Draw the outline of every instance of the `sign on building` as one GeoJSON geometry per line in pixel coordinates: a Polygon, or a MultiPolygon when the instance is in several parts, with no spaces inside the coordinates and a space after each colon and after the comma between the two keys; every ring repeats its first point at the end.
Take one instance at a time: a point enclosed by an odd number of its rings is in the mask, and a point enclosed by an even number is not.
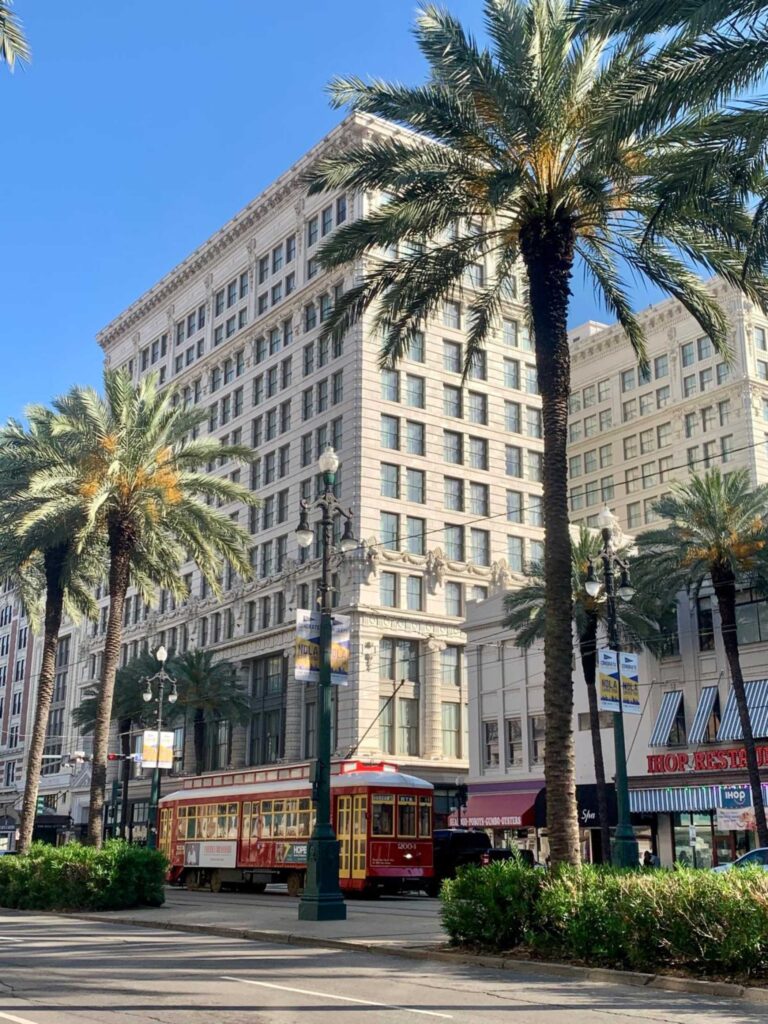
{"type": "MultiPolygon", "coordinates": [[[[319,683],[320,649],[320,612],[297,609],[296,617],[295,664],[295,678],[299,683],[319,683]]],[[[348,685],[350,640],[350,616],[332,613],[331,673],[331,684],[336,685],[348,685]]]]}
{"type": "Polygon", "coordinates": [[[174,735],[173,731],[167,731],[163,730],[160,734],[160,753],[158,762],[158,752],[157,748],[158,736],[157,730],[144,730],[142,737],[141,766],[152,768],[157,767],[170,769],[173,765],[173,749],[174,735]]]}

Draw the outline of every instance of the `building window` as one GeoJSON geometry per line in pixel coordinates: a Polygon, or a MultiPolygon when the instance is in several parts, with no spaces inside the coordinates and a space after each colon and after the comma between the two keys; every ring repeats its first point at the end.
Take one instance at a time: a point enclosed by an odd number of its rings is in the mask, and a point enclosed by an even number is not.
{"type": "Polygon", "coordinates": [[[397,607],[397,575],[389,572],[382,572],[380,576],[380,602],[383,607],[393,608],[397,607]]]}
{"type": "Polygon", "coordinates": [[[542,714],[530,717],[531,762],[535,764],[540,764],[544,762],[545,748],[545,718],[542,714]]]}
{"type": "Polygon", "coordinates": [[[381,496],[390,498],[399,499],[400,495],[399,472],[399,466],[392,464],[381,463],[381,481],[380,492],[381,496]]]}
{"type": "Polygon", "coordinates": [[[418,700],[411,698],[400,698],[397,703],[398,725],[398,753],[413,756],[418,756],[418,700]]]}
{"type": "Polygon", "coordinates": [[[447,558],[457,561],[464,561],[464,532],[462,526],[446,524],[444,528],[444,543],[447,558]]]}
{"type": "Polygon", "coordinates": [[[381,446],[386,449],[399,450],[400,445],[399,438],[399,418],[381,414],[381,446]]]}
{"type": "Polygon", "coordinates": [[[457,758],[461,757],[460,746],[460,704],[456,702],[441,702],[442,752],[444,757],[457,758]]]}
{"type": "Polygon", "coordinates": [[[423,611],[422,578],[417,576],[407,576],[406,591],[407,609],[414,611],[423,611]]]}
{"type": "Polygon", "coordinates": [[[513,536],[508,536],[507,541],[507,559],[509,566],[512,571],[519,572],[523,572],[523,542],[522,538],[513,536]]]}
{"type": "Polygon", "coordinates": [[[505,721],[506,729],[506,754],[508,767],[521,767],[523,763],[522,728],[520,718],[510,718],[505,721]]]}
{"type": "Polygon", "coordinates": [[[426,500],[425,487],[425,473],[421,470],[407,468],[406,473],[406,500],[416,503],[424,504],[426,500]]]}
{"type": "Polygon", "coordinates": [[[380,541],[385,548],[395,550],[399,550],[399,515],[387,512],[381,512],[380,517],[380,541]]]}
{"type": "Polygon", "coordinates": [[[385,753],[394,754],[394,700],[390,697],[380,697],[379,704],[379,743],[380,749],[385,753]]]}
{"type": "Polygon", "coordinates": [[[463,615],[462,600],[462,586],[459,582],[448,581],[445,585],[445,593],[446,615],[457,616],[463,615]]]}
{"type": "Polygon", "coordinates": [[[462,369],[462,347],[460,343],[444,340],[443,343],[443,367],[445,371],[455,373],[461,373],[462,369]]]}
{"type": "Polygon", "coordinates": [[[699,647],[699,651],[710,651],[715,649],[714,629],[712,603],[711,598],[707,597],[700,597],[697,602],[698,627],[699,647]]]}
{"type": "Polygon", "coordinates": [[[499,766],[499,745],[498,722],[494,721],[485,721],[482,723],[483,735],[483,768],[494,768],[499,766]]]}

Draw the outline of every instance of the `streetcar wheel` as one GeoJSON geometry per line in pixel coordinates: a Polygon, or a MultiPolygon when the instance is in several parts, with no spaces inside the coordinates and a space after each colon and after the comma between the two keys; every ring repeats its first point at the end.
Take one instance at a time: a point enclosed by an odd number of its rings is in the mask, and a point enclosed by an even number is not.
{"type": "Polygon", "coordinates": [[[185,873],[183,883],[189,891],[198,891],[201,887],[200,885],[199,872],[195,870],[191,870],[186,872],[185,873]]]}
{"type": "Polygon", "coordinates": [[[210,891],[215,894],[221,893],[223,885],[220,872],[215,869],[210,873],[210,878],[209,882],[210,886],[210,891]]]}
{"type": "Polygon", "coordinates": [[[298,872],[291,872],[286,879],[287,888],[289,896],[294,897],[298,897],[304,889],[304,876],[298,872]]]}

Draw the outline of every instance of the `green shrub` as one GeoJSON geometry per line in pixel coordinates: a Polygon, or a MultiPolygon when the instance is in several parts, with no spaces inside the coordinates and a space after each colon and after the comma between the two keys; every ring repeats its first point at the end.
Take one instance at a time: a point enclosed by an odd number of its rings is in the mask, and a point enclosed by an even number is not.
{"type": "Polygon", "coordinates": [[[0,906],[21,909],[82,910],[110,910],[141,905],[160,906],[164,901],[164,883],[167,865],[164,855],[158,851],[133,846],[117,840],[107,842],[101,850],[72,843],[58,848],[43,844],[34,844],[26,856],[0,857],[0,906]]]}
{"type": "Polygon", "coordinates": [[[582,867],[545,875],[508,862],[465,871],[442,889],[442,918],[452,943],[500,952],[522,946],[549,955],[606,967],[650,971],[673,968],[699,974],[768,976],[768,872],[739,870],[722,873],[689,870],[641,872],[599,867],[582,867]]]}

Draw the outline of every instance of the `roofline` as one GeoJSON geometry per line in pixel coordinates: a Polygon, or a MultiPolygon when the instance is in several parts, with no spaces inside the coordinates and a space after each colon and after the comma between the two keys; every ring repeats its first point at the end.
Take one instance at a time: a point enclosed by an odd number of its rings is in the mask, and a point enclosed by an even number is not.
{"type": "Polygon", "coordinates": [[[236,242],[291,193],[300,189],[302,184],[300,178],[328,146],[349,142],[355,133],[368,129],[379,129],[391,134],[407,131],[374,115],[352,112],[226,223],[97,333],[96,340],[105,351],[140,319],[170,297],[180,286],[207,266],[236,242]]]}

